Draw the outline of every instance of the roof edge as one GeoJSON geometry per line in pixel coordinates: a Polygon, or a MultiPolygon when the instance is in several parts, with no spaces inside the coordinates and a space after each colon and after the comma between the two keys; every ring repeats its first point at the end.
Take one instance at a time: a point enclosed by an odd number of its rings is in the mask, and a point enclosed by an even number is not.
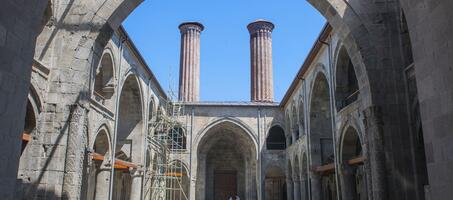
{"type": "Polygon", "coordinates": [[[323,41],[329,36],[332,31],[332,28],[329,23],[326,22],[326,23],[320,33],[312,47],[310,51],[292,82],[290,86],[284,96],[279,106],[283,108],[288,102],[298,84],[303,78],[303,77],[312,63],[314,59],[319,52],[322,46],[323,45],[321,41],[323,41]]]}

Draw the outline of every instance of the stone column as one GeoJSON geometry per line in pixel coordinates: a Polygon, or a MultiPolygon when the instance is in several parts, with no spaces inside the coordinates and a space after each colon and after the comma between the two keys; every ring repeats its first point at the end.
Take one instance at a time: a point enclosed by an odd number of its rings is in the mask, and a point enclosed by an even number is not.
{"type": "Polygon", "coordinates": [[[321,200],[322,196],[321,195],[321,176],[312,171],[310,172],[311,188],[311,199],[314,200],[321,200]]]}
{"type": "Polygon", "coordinates": [[[301,182],[301,186],[300,184],[301,190],[301,199],[304,200],[308,200],[307,182],[307,180],[306,179],[302,179],[301,182]]]}
{"type": "Polygon", "coordinates": [[[192,102],[199,101],[199,87],[200,65],[200,33],[204,30],[204,26],[197,22],[185,22],[187,23],[182,23],[179,27],[181,34],[180,66],[179,85],[179,101],[188,102],[192,102]]]}
{"type": "Polygon", "coordinates": [[[262,20],[258,20],[249,24],[247,27],[250,34],[251,65],[251,101],[256,102],[274,102],[273,95],[273,84],[272,61],[272,39],[271,35],[274,25],[270,22],[262,20]]]}
{"type": "Polygon", "coordinates": [[[130,172],[131,174],[131,185],[130,200],[139,200],[143,198],[141,198],[142,188],[142,175],[141,170],[137,169],[135,169],[130,172]]]}
{"type": "Polygon", "coordinates": [[[101,167],[99,170],[98,174],[96,175],[96,179],[95,200],[103,200],[108,199],[109,188],[110,174],[110,168],[108,167],[101,167]]]}
{"type": "Polygon", "coordinates": [[[368,154],[371,178],[371,193],[374,200],[381,200],[388,199],[387,193],[386,176],[385,157],[383,129],[382,114],[380,108],[376,106],[368,107],[364,112],[365,120],[364,118],[365,131],[368,135],[367,139],[368,149],[368,154]]]}
{"type": "Polygon", "coordinates": [[[341,180],[340,178],[341,184],[341,191],[342,199],[354,199],[356,195],[356,191],[355,190],[356,186],[355,179],[355,172],[354,174],[355,169],[347,164],[343,164],[341,170],[341,180]]]}
{"type": "Polygon", "coordinates": [[[295,179],[293,184],[294,192],[294,200],[299,200],[301,199],[300,190],[300,180],[296,179],[295,179]]]}
{"type": "Polygon", "coordinates": [[[293,184],[292,179],[288,178],[287,177],[286,183],[287,181],[287,199],[289,200],[293,200],[293,196],[294,192],[293,191],[293,184]]]}

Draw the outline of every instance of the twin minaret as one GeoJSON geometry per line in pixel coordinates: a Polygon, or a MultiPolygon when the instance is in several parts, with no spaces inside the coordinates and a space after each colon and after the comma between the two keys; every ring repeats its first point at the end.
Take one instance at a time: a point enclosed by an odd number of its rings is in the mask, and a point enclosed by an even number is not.
{"type": "MultiPolygon", "coordinates": [[[[272,63],[272,38],[271,36],[274,25],[270,22],[262,20],[258,20],[246,26],[250,34],[251,68],[251,102],[273,102],[273,86],[272,63]]],[[[189,22],[183,23],[178,27],[181,33],[180,71],[179,82],[179,101],[184,102],[195,102],[199,101],[199,94],[200,88],[199,84],[200,70],[200,34],[204,27],[202,24],[195,22],[189,22]]]]}

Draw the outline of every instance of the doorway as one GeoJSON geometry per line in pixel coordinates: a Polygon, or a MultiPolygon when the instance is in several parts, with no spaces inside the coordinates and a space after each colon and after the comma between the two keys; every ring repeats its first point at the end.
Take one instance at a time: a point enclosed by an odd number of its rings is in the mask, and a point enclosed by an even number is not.
{"type": "Polygon", "coordinates": [[[217,169],[214,173],[214,199],[217,200],[228,199],[230,196],[233,197],[237,195],[237,172],[235,171],[217,171],[217,169]]]}

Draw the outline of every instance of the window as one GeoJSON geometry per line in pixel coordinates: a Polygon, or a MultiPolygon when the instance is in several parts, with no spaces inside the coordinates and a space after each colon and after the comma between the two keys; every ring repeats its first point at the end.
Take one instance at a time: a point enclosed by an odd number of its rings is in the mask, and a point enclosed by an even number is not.
{"type": "Polygon", "coordinates": [[[169,136],[170,140],[169,144],[169,148],[173,150],[182,150],[186,149],[186,137],[184,131],[181,127],[177,127],[177,128],[172,129],[169,136]]]}
{"type": "Polygon", "coordinates": [[[285,134],[283,130],[280,126],[275,126],[270,129],[268,136],[266,140],[266,146],[268,150],[282,150],[286,149],[286,141],[285,134]]]}

